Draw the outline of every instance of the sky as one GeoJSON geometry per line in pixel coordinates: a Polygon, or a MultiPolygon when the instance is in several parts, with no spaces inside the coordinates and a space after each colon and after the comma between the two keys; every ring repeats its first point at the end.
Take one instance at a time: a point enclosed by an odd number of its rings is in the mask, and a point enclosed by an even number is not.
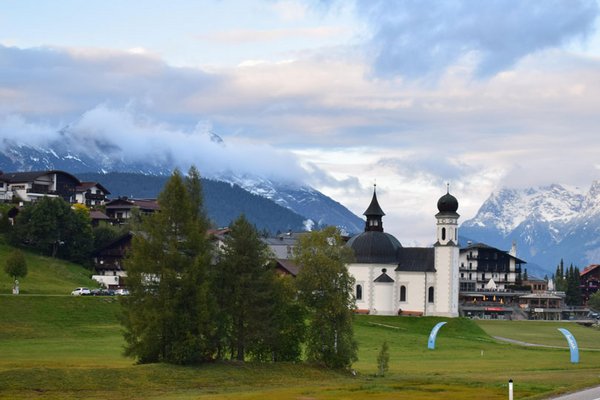
{"type": "Polygon", "coordinates": [[[458,0],[454,1],[384,0],[326,0],[70,1],[1,0],[0,12],[0,148],[11,141],[44,146],[67,128],[82,150],[105,149],[132,160],[164,157],[185,170],[194,163],[206,177],[224,171],[252,173],[308,184],[327,194],[361,217],[370,202],[375,182],[381,207],[386,213],[383,226],[406,246],[432,243],[437,199],[446,192],[446,183],[457,198],[462,221],[473,217],[487,196],[503,187],[519,188],[559,183],[584,189],[600,176],[600,3],[595,0],[458,0]],[[223,139],[222,144],[209,139],[214,133],[223,139]]]}

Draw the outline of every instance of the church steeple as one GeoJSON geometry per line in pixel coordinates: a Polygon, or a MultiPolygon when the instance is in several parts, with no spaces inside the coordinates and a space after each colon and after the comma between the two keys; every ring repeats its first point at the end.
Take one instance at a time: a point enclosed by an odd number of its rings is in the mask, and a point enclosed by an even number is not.
{"type": "Polygon", "coordinates": [[[365,228],[365,231],[376,231],[383,232],[382,218],[385,214],[381,208],[378,202],[376,194],[376,184],[374,184],[374,189],[372,201],[367,209],[363,214],[367,217],[365,228]]]}

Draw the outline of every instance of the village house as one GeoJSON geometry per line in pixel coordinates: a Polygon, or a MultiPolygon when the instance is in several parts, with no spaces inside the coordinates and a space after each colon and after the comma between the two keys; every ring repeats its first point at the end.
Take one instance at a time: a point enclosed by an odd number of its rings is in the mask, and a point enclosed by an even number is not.
{"type": "Polygon", "coordinates": [[[135,209],[144,214],[149,214],[159,210],[158,202],[154,199],[129,199],[126,197],[122,197],[108,202],[105,205],[106,214],[115,224],[122,224],[127,220],[131,218],[135,209]]]}
{"type": "Polygon", "coordinates": [[[11,202],[9,201],[30,202],[34,202],[43,197],[60,197],[69,203],[75,203],[76,188],[82,184],[76,177],[66,172],[57,170],[51,170],[49,171],[13,172],[4,173],[0,172],[0,201],[11,202]]]}
{"type": "Polygon", "coordinates": [[[95,182],[81,182],[81,184],[76,187],[75,198],[75,203],[83,204],[89,207],[98,206],[104,205],[107,197],[110,193],[106,188],[99,183],[95,182]]]}

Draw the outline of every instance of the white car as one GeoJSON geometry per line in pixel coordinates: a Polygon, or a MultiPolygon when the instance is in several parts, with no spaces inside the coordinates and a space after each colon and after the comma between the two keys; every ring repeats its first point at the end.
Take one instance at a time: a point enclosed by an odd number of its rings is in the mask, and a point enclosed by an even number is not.
{"type": "Polygon", "coordinates": [[[117,295],[121,295],[124,296],[129,295],[129,290],[125,288],[120,288],[115,291],[116,296],[117,295]]]}
{"type": "Polygon", "coordinates": [[[86,295],[91,295],[91,292],[89,288],[84,287],[81,287],[77,288],[71,292],[71,295],[77,296],[86,295]]]}

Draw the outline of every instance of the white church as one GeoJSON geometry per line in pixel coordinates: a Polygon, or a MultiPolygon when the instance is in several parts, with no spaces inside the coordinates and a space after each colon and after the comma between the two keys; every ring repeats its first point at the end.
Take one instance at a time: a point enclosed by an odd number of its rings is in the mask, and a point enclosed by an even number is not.
{"type": "Polygon", "coordinates": [[[458,200],[448,192],[438,200],[437,207],[439,212],[435,215],[436,221],[436,240],[433,247],[415,248],[402,247],[401,243],[392,235],[383,231],[382,218],[385,214],[379,205],[375,189],[372,200],[364,214],[366,218],[365,231],[349,240],[347,245],[355,251],[355,261],[348,265],[350,274],[355,278],[356,305],[359,312],[382,315],[412,315],[458,317],[458,312],[459,287],[458,200]]]}

